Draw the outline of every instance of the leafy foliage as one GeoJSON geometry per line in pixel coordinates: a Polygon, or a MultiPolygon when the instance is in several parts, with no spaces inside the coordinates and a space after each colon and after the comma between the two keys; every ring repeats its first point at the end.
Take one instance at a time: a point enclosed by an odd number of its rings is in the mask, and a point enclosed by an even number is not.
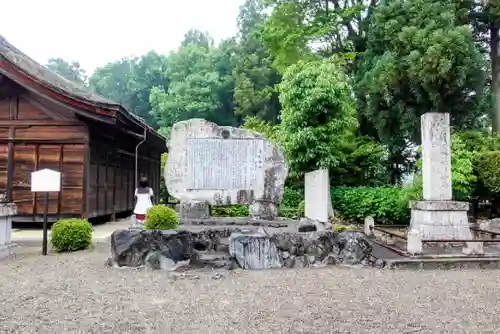
{"type": "Polygon", "coordinates": [[[281,204],[283,206],[287,208],[296,208],[299,204],[304,198],[304,194],[302,189],[293,188],[289,187],[285,187],[284,192],[283,200],[281,204]]]}
{"type": "Polygon", "coordinates": [[[158,87],[158,89],[167,89],[168,83],[165,81],[164,74],[166,67],[167,58],[152,51],[138,58],[125,58],[97,69],[93,75],[89,78],[89,88],[93,91],[111,100],[121,104],[130,111],[146,120],[149,125],[156,126],[156,120],[151,114],[152,106],[149,101],[150,90],[154,87],[158,87]]]}
{"type": "Polygon", "coordinates": [[[178,218],[175,211],[172,209],[163,205],[155,205],[148,210],[146,217],[145,229],[150,230],[165,230],[176,229],[178,226],[178,218]]]}
{"type": "Polygon", "coordinates": [[[212,207],[212,215],[218,217],[248,217],[249,215],[249,209],[247,205],[233,205],[231,206],[216,206],[212,207]]]}
{"type": "Polygon", "coordinates": [[[70,251],[75,251],[85,249],[91,246],[92,242],[92,227],[86,219],[63,219],[65,220],[60,220],[53,224],[50,237],[52,245],[57,252],[70,251]]]}
{"type": "Polygon", "coordinates": [[[298,206],[297,207],[297,216],[300,217],[304,217],[305,213],[305,200],[301,200],[303,201],[300,201],[298,206]]]}
{"type": "Polygon", "coordinates": [[[375,9],[371,28],[368,34],[368,44],[359,75],[360,80],[357,86],[361,100],[362,109],[366,116],[373,121],[381,137],[388,141],[395,132],[404,138],[419,141],[419,118],[423,113],[431,111],[451,113],[453,124],[461,124],[474,112],[482,97],[481,93],[484,86],[484,61],[475,44],[472,33],[467,25],[467,12],[460,9],[455,1],[449,0],[438,2],[430,0],[388,0],[383,2],[375,9]]]}
{"type": "Polygon", "coordinates": [[[500,151],[492,151],[488,152],[481,152],[476,154],[474,161],[477,173],[477,178],[481,183],[482,186],[487,189],[490,194],[490,197],[495,196],[500,193],[500,151]]]}
{"type": "Polygon", "coordinates": [[[260,133],[270,141],[275,144],[279,143],[279,135],[280,127],[276,125],[273,125],[259,118],[254,116],[255,117],[247,117],[242,125],[242,128],[254,131],[260,133]]]}
{"type": "Polygon", "coordinates": [[[331,190],[333,207],[344,220],[360,223],[368,216],[372,216],[377,223],[386,224],[408,224],[410,216],[409,201],[418,198],[412,188],[406,189],[404,188],[384,186],[386,187],[337,187],[331,190]]]}
{"type": "Polygon", "coordinates": [[[467,201],[471,199],[474,191],[477,178],[474,172],[474,154],[466,149],[466,145],[465,144],[458,135],[452,135],[452,181],[453,197],[457,200],[462,200],[467,201]]]}
{"type": "Polygon", "coordinates": [[[80,84],[85,84],[87,78],[85,70],[81,67],[80,63],[76,61],[68,62],[61,58],[51,58],[45,66],[49,69],[58,74],[64,78],[70,81],[80,84]]]}
{"type": "Polygon", "coordinates": [[[345,75],[341,68],[331,60],[323,60],[312,62],[300,62],[290,67],[284,75],[283,80],[279,85],[280,100],[283,107],[281,129],[282,143],[288,158],[292,177],[297,177],[306,172],[319,168],[335,168],[346,158],[337,154],[343,136],[353,131],[356,126],[355,112],[350,88],[345,75]]]}

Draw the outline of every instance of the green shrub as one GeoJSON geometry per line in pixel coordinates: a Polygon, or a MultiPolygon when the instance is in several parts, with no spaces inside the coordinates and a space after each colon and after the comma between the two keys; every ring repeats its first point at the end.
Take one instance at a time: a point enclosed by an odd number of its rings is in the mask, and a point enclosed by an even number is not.
{"type": "Polygon", "coordinates": [[[51,229],[51,242],[54,248],[57,252],[68,251],[74,251],[88,248],[92,243],[92,227],[86,219],[64,219],[56,222],[51,229]]]}
{"type": "Polygon", "coordinates": [[[297,217],[297,212],[296,208],[291,208],[280,205],[279,210],[278,216],[292,219],[297,217]]]}
{"type": "Polygon", "coordinates": [[[178,218],[175,211],[172,209],[163,205],[155,205],[148,210],[146,217],[145,229],[152,230],[165,230],[176,229],[178,225],[178,218]]]}
{"type": "Polygon", "coordinates": [[[228,206],[212,206],[212,216],[221,217],[248,217],[249,215],[249,210],[248,205],[232,205],[228,206]]]}
{"type": "Polygon", "coordinates": [[[297,215],[300,217],[304,217],[305,213],[305,200],[301,200],[303,201],[300,201],[297,207],[297,215]]]}
{"type": "Polygon", "coordinates": [[[494,197],[500,193],[500,151],[491,151],[487,152],[481,152],[476,154],[474,161],[475,165],[475,169],[480,186],[484,189],[482,193],[487,192],[486,197],[494,197]]]}
{"type": "Polygon", "coordinates": [[[298,189],[289,187],[285,187],[284,190],[284,194],[283,199],[281,203],[282,206],[288,208],[297,208],[300,202],[304,199],[303,190],[304,189],[298,189]]]}
{"type": "Polygon", "coordinates": [[[338,187],[332,189],[332,200],[333,208],[338,212],[340,217],[348,221],[360,223],[368,216],[372,216],[377,223],[386,224],[408,224],[410,216],[409,201],[415,199],[417,195],[413,188],[403,188],[386,186],[388,187],[338,187]]]}

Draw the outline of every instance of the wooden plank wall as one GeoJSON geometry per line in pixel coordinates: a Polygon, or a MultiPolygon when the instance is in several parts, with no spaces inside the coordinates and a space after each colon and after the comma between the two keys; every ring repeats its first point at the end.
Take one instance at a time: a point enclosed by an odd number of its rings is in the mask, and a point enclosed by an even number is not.
{"type": "MultiPolygon", "coordinates": [[[[49,216],[52,220],[68,216],[82,216],[88,218],[132,211],[134,206],[135,147],[139,140],[102,124],[89,121],[83,123],[70,112],[46,101],[42,103],[34,96],[19,88],[17,92],[10,91],[8,96],[0,94],[0,193],[3,193],[18,206],[18,217],[24,217],[23,221],[40,221],[43,213],[43,197],[32,194],[30,190],[30,182],[31,172],[45,167],[62,172],[62,191],[58,194],[51,194],[49,200],[49,216]]],[[[159,190],[161,153],[157,151],[146,142],[140,147],[139,176],[147,176],[156,196],[159,190]]]]}
{"type": "Polygon", "coordinates": [[[20,93],[0,99],[0,190],[18,206],[18,216],[26,218],[33,221],[38,220],[43,213],[43,197],[39,195],[35,196],[30,190],[31,172],[39,169],[48,168],[62,172],[62,188],[60,193],[49,194],[49,214],[55,218],[67,216],[78,216],[82,214],[84,194],[84,165],[85,143],[88,137],[86,127],[75,119],[58,118],[55,114],[49,114],[35,101],[31,100],[30,95],[20,93]]]}
{"type": "MultiPolygon", "coordinates": [[[[92,217],[117,214],[133,210],[135,203],[134,193],[135,187],[135,146],[137,141],[119,134],[112,140],[107,140],[94,133],[90,137],[90,151],[88,197],[88,217],[92,217]],[[119,147],[116,143],[120,143],[119,147]]],[[[147,144],[143,144],[139,152],[139,176],[146,176],[153,190],[157,195],[160,179],[160,153],[152,150],[147,144]]]]}

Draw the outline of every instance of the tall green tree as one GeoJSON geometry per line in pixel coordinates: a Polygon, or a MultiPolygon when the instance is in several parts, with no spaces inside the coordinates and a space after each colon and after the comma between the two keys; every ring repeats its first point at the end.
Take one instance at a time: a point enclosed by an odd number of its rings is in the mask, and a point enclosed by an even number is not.
{"type": "Polygon", "coordinates": [[[327,168],[332,170],[338,167],[347,160],[340,147],[344,145],[343,140],[345,136],[354,133],[357,125],[352,90],[342,69],[329,59],[314,61],[300,61],[296,64],[289,67],[283,77],[283,81],[279,84],[280,100],[283,107],[281,128],[280,133],[281,141],[288,158],[292,177],[300,177],[303,173],[320,168],[327,168]]]}
{"type": "Polygon", "coordinates": [[[156,127],[156,121],[154,117],[151,113],[152,108],[149,102],[149,98],[150,90],[154,87],[159,87],[166,89],[168,84],[163,75],[166,70],[166,57],[152,51],[138,58],[126,58],[97,69],[89,80],[89,86],[91,90],[105,97],[122,105],[130,111],[146,120],[149,125],[156,127]]]}
{"type": "Polygon", "coordinates": [[[453,126],[462,127],[471,123],[470,119],[479,116],[475,113],[482,102],[485,81],[484,60],[477,48],[471,31],[467,24],[467,11],[462,10],[453,0],[437,2],[430,0],[386,0],[376,8],[368,38],[367,50],[363,56],[356,87],[361,110],[367,118],[373,121],[380,137],[389,146],[390,150],[404,151],[410,142],[420,142],[420,126],[419,119],[422,114],[430,111],[450,113],[453,126]]]}
{"type": "Polygon", "coordinates": [[[500,41],[499,33],[500,29],[500,2],[496,0],[466,0],[464,1],[458,1],[461,5],[469,10],[469,15],[470,21],[474,29],[476,39],[479,45],[485,52],[489,59],[490,83],[491,101],[486,107],[491,108],[490,112],[492,117],[492,129],[494,133],[500,133],[500,41]]]}
{"type": "Polygon", "coordinates": [[[240,13],[238,17],[238,22],[239,32],[237,37],[238,41],[238,49],[235,55],[235,67],[232,75],[235,81],[234,96],[233,100],[236,114],[239,118],[257,116],[264,120],[277,124],[280,110],[278,95],[274,87],[280,81],[280,75],[272,66],[273,60],[269,53],[268,49],[261,38],[264,24],[267,18],[265,11],[265,7],[262,0],[246,0],[240,9],[240,13]]]}
{"type": "Polygon", "coordinates": [[[80,84],[85,84],[87,78],[85,70],[81,66],[79,62],[75,61],[69,62],[61,58],[50,58],[48,62],[45,66],[49,69],[63,77],[68,80],[80,84]]]}
{"type": "Polygon", "coordinates": [[[184,36],[184,38],[182,42],[181,41],[181,46],[186,46],[189,44],[196,44],[200,46],[204,47],[208,49],[214,46],[214,42],[212,37],[210,36],[208,32],[204,32],[197,29],[190,29],[184,36]]]}
{"type": "Polygon", "coordinates": [[[230,71],[226,67],[231,65],[223,64],[224,53],[220,53],[219,50],[209,47],[202,43],[186,43],[168,57],[168,67],[164,75],[168,79],[169,85],[167,90],[157,87],[153,88],[150,93],[150,102],[153,107],[153,112],[161,127],[169,129],[175,122],[193,118],[204,118],[220,125],[237,125],[232,108],[227,108],[228,90],[232,90],[232,86],[227,81],[230,71]]]}
{"type": "Polygon", "coordinates": [[[282,71],[288,66],[295,63],[299,60],[315,59],[341,53],[353,57],[356,53],[363,52],[366,47],[366,36],[373,11],[379,0],[357,0],[349,1],[327,0],[268,0],[267,3],[271,10],[271,15],[265,26],[264,37],[271,53],[275,58],[275,66],[282,71]]]}

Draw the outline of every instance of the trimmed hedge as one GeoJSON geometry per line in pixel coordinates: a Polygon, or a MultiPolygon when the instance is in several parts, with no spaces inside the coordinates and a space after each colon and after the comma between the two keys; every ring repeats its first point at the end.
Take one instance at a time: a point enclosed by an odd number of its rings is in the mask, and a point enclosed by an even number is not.
{"type": "Polygon", "coordinates": [[[51,242],[53,247],[57,252],[70,251],[75,251],[85,249],[91,246],[92,242],[92,225],[85,219],[76,219],[65,219],[57,221],[51,228],[51,242]]]}
{"type": "Polygon", "coordinates": [[[372,216],[377,223],[386,224],[408,224],[410,219],[409,201],[418,198],[416,190],[413,188],[387,187],[341,187],[333,188],[331,192],[333,208],[341,218],[345,220],[360,223],[363,221],[366,216],[372,216]]]}

